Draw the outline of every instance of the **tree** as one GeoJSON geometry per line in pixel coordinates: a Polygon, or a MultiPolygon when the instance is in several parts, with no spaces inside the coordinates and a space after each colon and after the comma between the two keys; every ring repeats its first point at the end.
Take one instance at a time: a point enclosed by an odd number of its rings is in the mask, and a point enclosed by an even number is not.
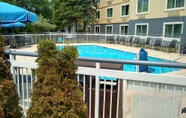
{"type": "Polygon", "coordinates": [[[95,0],[53,0],[53,5],[54,10],[52,20],[58,27],[60,29],[64,29],[66,26],[70,30],[72,26],[85,25],[84,27],[89,24],[93,23],[95,21],[95,17],[97,5],[95,2],[95,0]]]}
{"type": "Polygon", "coordinates": [[[38,22],[32,24],[33,27],[35,32],[42,32],[46,31],[53,30],[56,28],[56,25],[54,25],[50,23],[49,24],[49,20],[45,18],[40,14],[38,20],[38,22]]]}
{"type": "Polygon", "coordinates": [[[46,18],[51,19],[52,15],[52,11],[50,5],[51,7],[51,2],[50,4],[49,0],[14,0],[16,1],[16,5],[17,5],[28,10],[33,12],[39,15],[40,14],[46,18]]]}
{"type": "Polygon", "coordinates": [[[10,72],[10,63],[6,58],[4,55],[3,43],[4,41],[3,37],[0,34],[0,117],[3,118],[21,118],[22,116],[21,110],[22,112],[22,110],[20,106],[19,105],[19,99],[16,91],[15,84],[13,80],[12,76],[10,72]]]}
{"type": "Polygon", "coordinates": [[[59,117],[62,118],[86,118],[87,116],[87,107],[82,98],[82,93],[78,87],[77,81],[75,79],[75,71],[77,67],[75,66],[74,61],[78,57],[78,53],[76,48],[72,46],[66,47],[61,51],[58,51],[58,50],[53,42],[49,40],[44,40],[46,41],[40,41],[38,47],[38,52],[39,60],[37,61],[39,66],[37,70],[36,71],[37,77],[37,81],[34,85],[34,89],[32,95],[31,106],[28,111],[27,113],[27,117],[30,118],[50,118],[48,117],[55,118],[59,117]]]}

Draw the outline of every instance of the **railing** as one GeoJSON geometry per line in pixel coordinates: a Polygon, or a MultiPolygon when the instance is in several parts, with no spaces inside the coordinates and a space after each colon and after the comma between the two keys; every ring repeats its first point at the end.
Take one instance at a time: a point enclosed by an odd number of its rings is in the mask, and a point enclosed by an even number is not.
{"type": "MultiPolygon", "coordinates": [[[[135,41],[135,37],[139,37],[140,38],[140,42],[137,43],[145,44],[147,39],[148,38],[152,39],[148,43],[147,45],[154,46],[155,44],[155,40],[158,39],[162,39],[160,46],[158,43],[158,46],[168,47],[173,39],[177,41],[176,47],[179,51],[180,49],[180,44],[181,38],[175,38],[160,36],[151,36],[145,35],[147,36],[130,35],[114,34],[91,34],[87,33],[81,34],[76,33],[76,34],[58,33],[46,33],[44,34],[18,34],[12,36],[14,36],[18,36],[23,37],[28,39],[26,40],[30,39],[32,43],[37,43],[41,40],[43,39],[48,40],[52,40],[57,43],[67,44],[70,43],[127,43],[134,43],[135,41]],[[121,38],[121,40],[117,37],[125,37],[125,38],[124,42],[121,38]],[[131,39],[132,36],[132,41],[131,39]]],[[[13,35],[3,35],[6,37],[7,37],[11,36],[13,35]]]]}
{"type": "MultiPolygon", "coordinates": [[[[84,61],[91,61],[96,62],[96,67],[85,67],[79,66],[77,72],[77,80],[82,86],[83,95],[83,99],[88,105],[89,114],[89,118],[103,118],[107,117],[112,118],[116,117],[117,118],[176,118],[185,117],[181,114],[182,108],[186,106],[185,96],[186,94],[185,88],[186,86],[186,76],[174,76],[158,74],[151,74],[135,72],[129,72],[120,70],[102,69],[100,67],[100,63],[105,62],[109,63],[124,64],[149,65],[182,68],[186,68],[186,64],[182,63],[172,63],[166,62],[162,63],[158,62],[134,61],[124,60],[102,59],[96,59],[81,57],[77,59],[84,61]],[[104,80],[100,79],[100,75],[104,77],[104,80]],[[108,81],[108,76],[110,78],[108,81]],[[116,80],[113,78],[117,78],[116,80]]],[[[9,52],[7,51],[5,52],[10,54],[11,70],[13,74],[14,81],[16,84],[18,94],[20,98],[20,104],[23,108],[25,114],[30,105],[30,93],[33,89],[33,83],[38,80],[33,71],[37,66],[37,62],[32,62],[16,60],[15,56],[26,56],[37,57],[37,53],[9,52]]]]}

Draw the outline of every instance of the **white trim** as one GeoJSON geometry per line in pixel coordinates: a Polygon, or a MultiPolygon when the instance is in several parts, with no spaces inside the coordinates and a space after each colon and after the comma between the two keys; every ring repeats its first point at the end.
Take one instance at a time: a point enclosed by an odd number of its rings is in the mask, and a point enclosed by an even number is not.
{"type": "Polygon", "coordinates": [[[148,11],[146,12],[142,12],[138,13],[138,0],[136,0],[136,14],[148,14],[150,11],[150,0],[148,0],[148,11]]]}
{"type": "Polygon", "coordinates": [[[147,29],[146,36],[148,35],[149,25],[149,23],[136,23],[135,26],[135,36],[136,34],[137,25],[147,25],[147,29]]]}
{"type": "Polygon", "coordinates": [[[114,16],[114,7],[110,7],[106,8],[106,19],[112,19],[114,16]],[[112,8],[112,17],[107,17],[107,10],[109,9],[112,8]]]}
{"type": "Polygon", "coordinates": [[[105,28],[105,32],[107,35],[107,27],[111,26],[112,28],[111,34],[113,34],[113,25],[106,25],[105,28]]]}
{"type": "Polygon", "coordinates": [[[126,4],[121,4],[120,7],[120,17],[127,17],[129,16],[130,11],[129,13],[130,8],[130,4],[128,3],[124,3],[126,4]],[[122,6],[126,6],[129,5],[128,14],[128,15],[124,15],[122,16],[122,6]]]}
{"type": "Polygon", "coordinates": [[[100,33],[100,25],[95,25],[94,28],[94,33],[96,33],[96,27],[99,27],[99,32],[97,33],[100,33]]]}
{"type": "Polygon", "coordinates": [[[96,16],[96,20],[100,20],[101,16],[101,11],[99,10],[96,10],[97,13],[99,11],[99,19],[97,19],[97,14],[96,16]]]}
{"type": "MultiPolygon", "coordinates": [[[[165,34],[165,25],[169,25],[182,24],[181,35],[183,32],[183,22],[164,22],[163,24],[163,39],[164,37],[167,38],[164,36],[165,34]]],[[[171,37],[166,37],[169,38],[171,37]]]]}
{"type": "MultiPolygon", "coordinates": [[[[129,29],[129,24],[120,24],[119,29],[119,34],[122,35],[121,32],[121,26],[128,26],[128,31],[129,29]]],[[[127,33],[128,33],[128,32],[127,31],[127,33]]]]}
{"type": "Polygon", "coordinates": [[[169,0],[165,0],[165,11],[169,11],[180,10],[184,10],[185,8],[186,0],[184,0],[184,6],[183,7],[171,8],[167,9],[167,1],[169,0]]]}
{"type": "Polygon", "coordinates": [[[88,28],[90,28],[90,32],[87,32],[87,28],[86,31],[87,33],[91,33],[91,26],[87,26],[86,28],[90,27],[88,28]]]}

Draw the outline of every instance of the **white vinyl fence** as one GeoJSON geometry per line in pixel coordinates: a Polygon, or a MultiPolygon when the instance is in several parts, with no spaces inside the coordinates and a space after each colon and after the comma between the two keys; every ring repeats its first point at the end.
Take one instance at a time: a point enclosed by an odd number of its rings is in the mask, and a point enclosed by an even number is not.
{"type": "MultiPolygon", "coordinates": [[[[129,72],[120,70],[102,69],[100,67],[100,62],[104,62],[120,63],[117,61],[108,60],[104,60],[96,61],[95,67],[86,67],[78,66],[77,75],[77,81],[82,84],[83,98],[84,102],[88,103],[89,118],[185,118],[184,114],[181,114],[182,108],[186,107],[186,77],[178,76],[173,76],[160,74],[156,74],[133,72],[129,72]],[[100,79],[100,76],[104,76],[103,80],[100,79]],[[109,81],[107,77],[111,78],[109,81]],[[117,78],[116,80],[113,78],[117,78]]],[[[21,61],[15,59],[16,54],[10,54],[11,70],[13,74],[14,81],[16,84],[18,94],[20,98],[20,104],[23,108],[25,114],[30,105],[30,94],[33,89],[33,83],[38,80],[36,76],[32,70],[37,68],[37,63],[33,62],[21,61]]],[[[186,64],[172,63],[163,63],[132,61],[129,62],[125,61],[128,65],[129,63],[133,64],[136,63],[136,64],[157,65],[157,66],[164,65],[170,67],[179,67],[186,68],[186,64]]],[[[21,52],[19,55],[24,56],[21,52]]],[[[17,55],[20,52],[16,52],[17,55]]],[[[28,56],[29,54],[25,55],[28,56]]]]}

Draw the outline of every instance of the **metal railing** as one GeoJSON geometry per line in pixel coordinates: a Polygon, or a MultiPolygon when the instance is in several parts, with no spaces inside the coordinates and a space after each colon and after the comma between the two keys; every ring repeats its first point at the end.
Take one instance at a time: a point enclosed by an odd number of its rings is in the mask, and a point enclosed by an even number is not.
{"type": "Polygon", "coordinates": [[[179,51],[180,47],[180,44],[181,38],[175,38],[160,36],[150,36],[146,35],[146,36],[131,35],[113,34],[99,34],[81,33],[83,34],[77,33],[73,34],[61,33],[53,33],[49,32],[51,33],[37,34],[22,34],[6,35],[2,35],[6,37],[13,36],[18,36],[30,39],[32,43],[37,43],[41,40],[45,39],[46,40],[52,40],[57,43],[63,43],[61,44],[72,43],[132,43],[135,41],[135,37],[139,37],[141,41],[137,43],[146,43],[147,38],[150,38],[151,40],[148,44],[148,45],[153,46],[155,42],[156,39],[162,39],[161,44],[161,46],[166,47],[168,47],[170,44],[172,40],[177,40],[177,42],[176,46],[179,51]],[[125,41],[119,39],[118,37],[125,37],[125,41]],[[131,36],[134,39],[130,40],[131,36]]]}
{"type": "MultiPolygon", "coordinates": [[[[107,117],[112,118],[151,118],[176,118],[185,117],[181,113],[182,108],[186,106],[186,93],[185,89],[186,85],[186,76],[176,76],[159,74],[155,74],[134,72],[129,72],[121,70],[104,69],[100,68],[100,63],[104,62],[108,63],[123,64],[148,65],[182,68],[186,68],[186,64],[184,63],[157,62],[139,61],[124,60],[104,59],[99,59],[83,57],[79,57],[78,60],[85,61],[91,61],[95,62],[96,66],[94,67],[85,67],[79,66],[77,72],[77,81],[82,84],[83,90],[83,99],[88,105],[89,114],[89,118],[103,118],[107,117]],[[104,77],[104,79],[100,79],[100,76],[104,77]]],[[[16,60],[15,56],[26,56],[37,57],[37,53],[25,52],[14,52],[6,51],[7,54],[10,54],[11,70],[14,80],[16,84],[18,94],[20,98],[20,104],[23,108],[25,114],[30,105],[31,99],[30,93],[33,89],[33,83],[38,80],[33,70],[38,67],[36,62],[32,62],[16,60]]]]}

